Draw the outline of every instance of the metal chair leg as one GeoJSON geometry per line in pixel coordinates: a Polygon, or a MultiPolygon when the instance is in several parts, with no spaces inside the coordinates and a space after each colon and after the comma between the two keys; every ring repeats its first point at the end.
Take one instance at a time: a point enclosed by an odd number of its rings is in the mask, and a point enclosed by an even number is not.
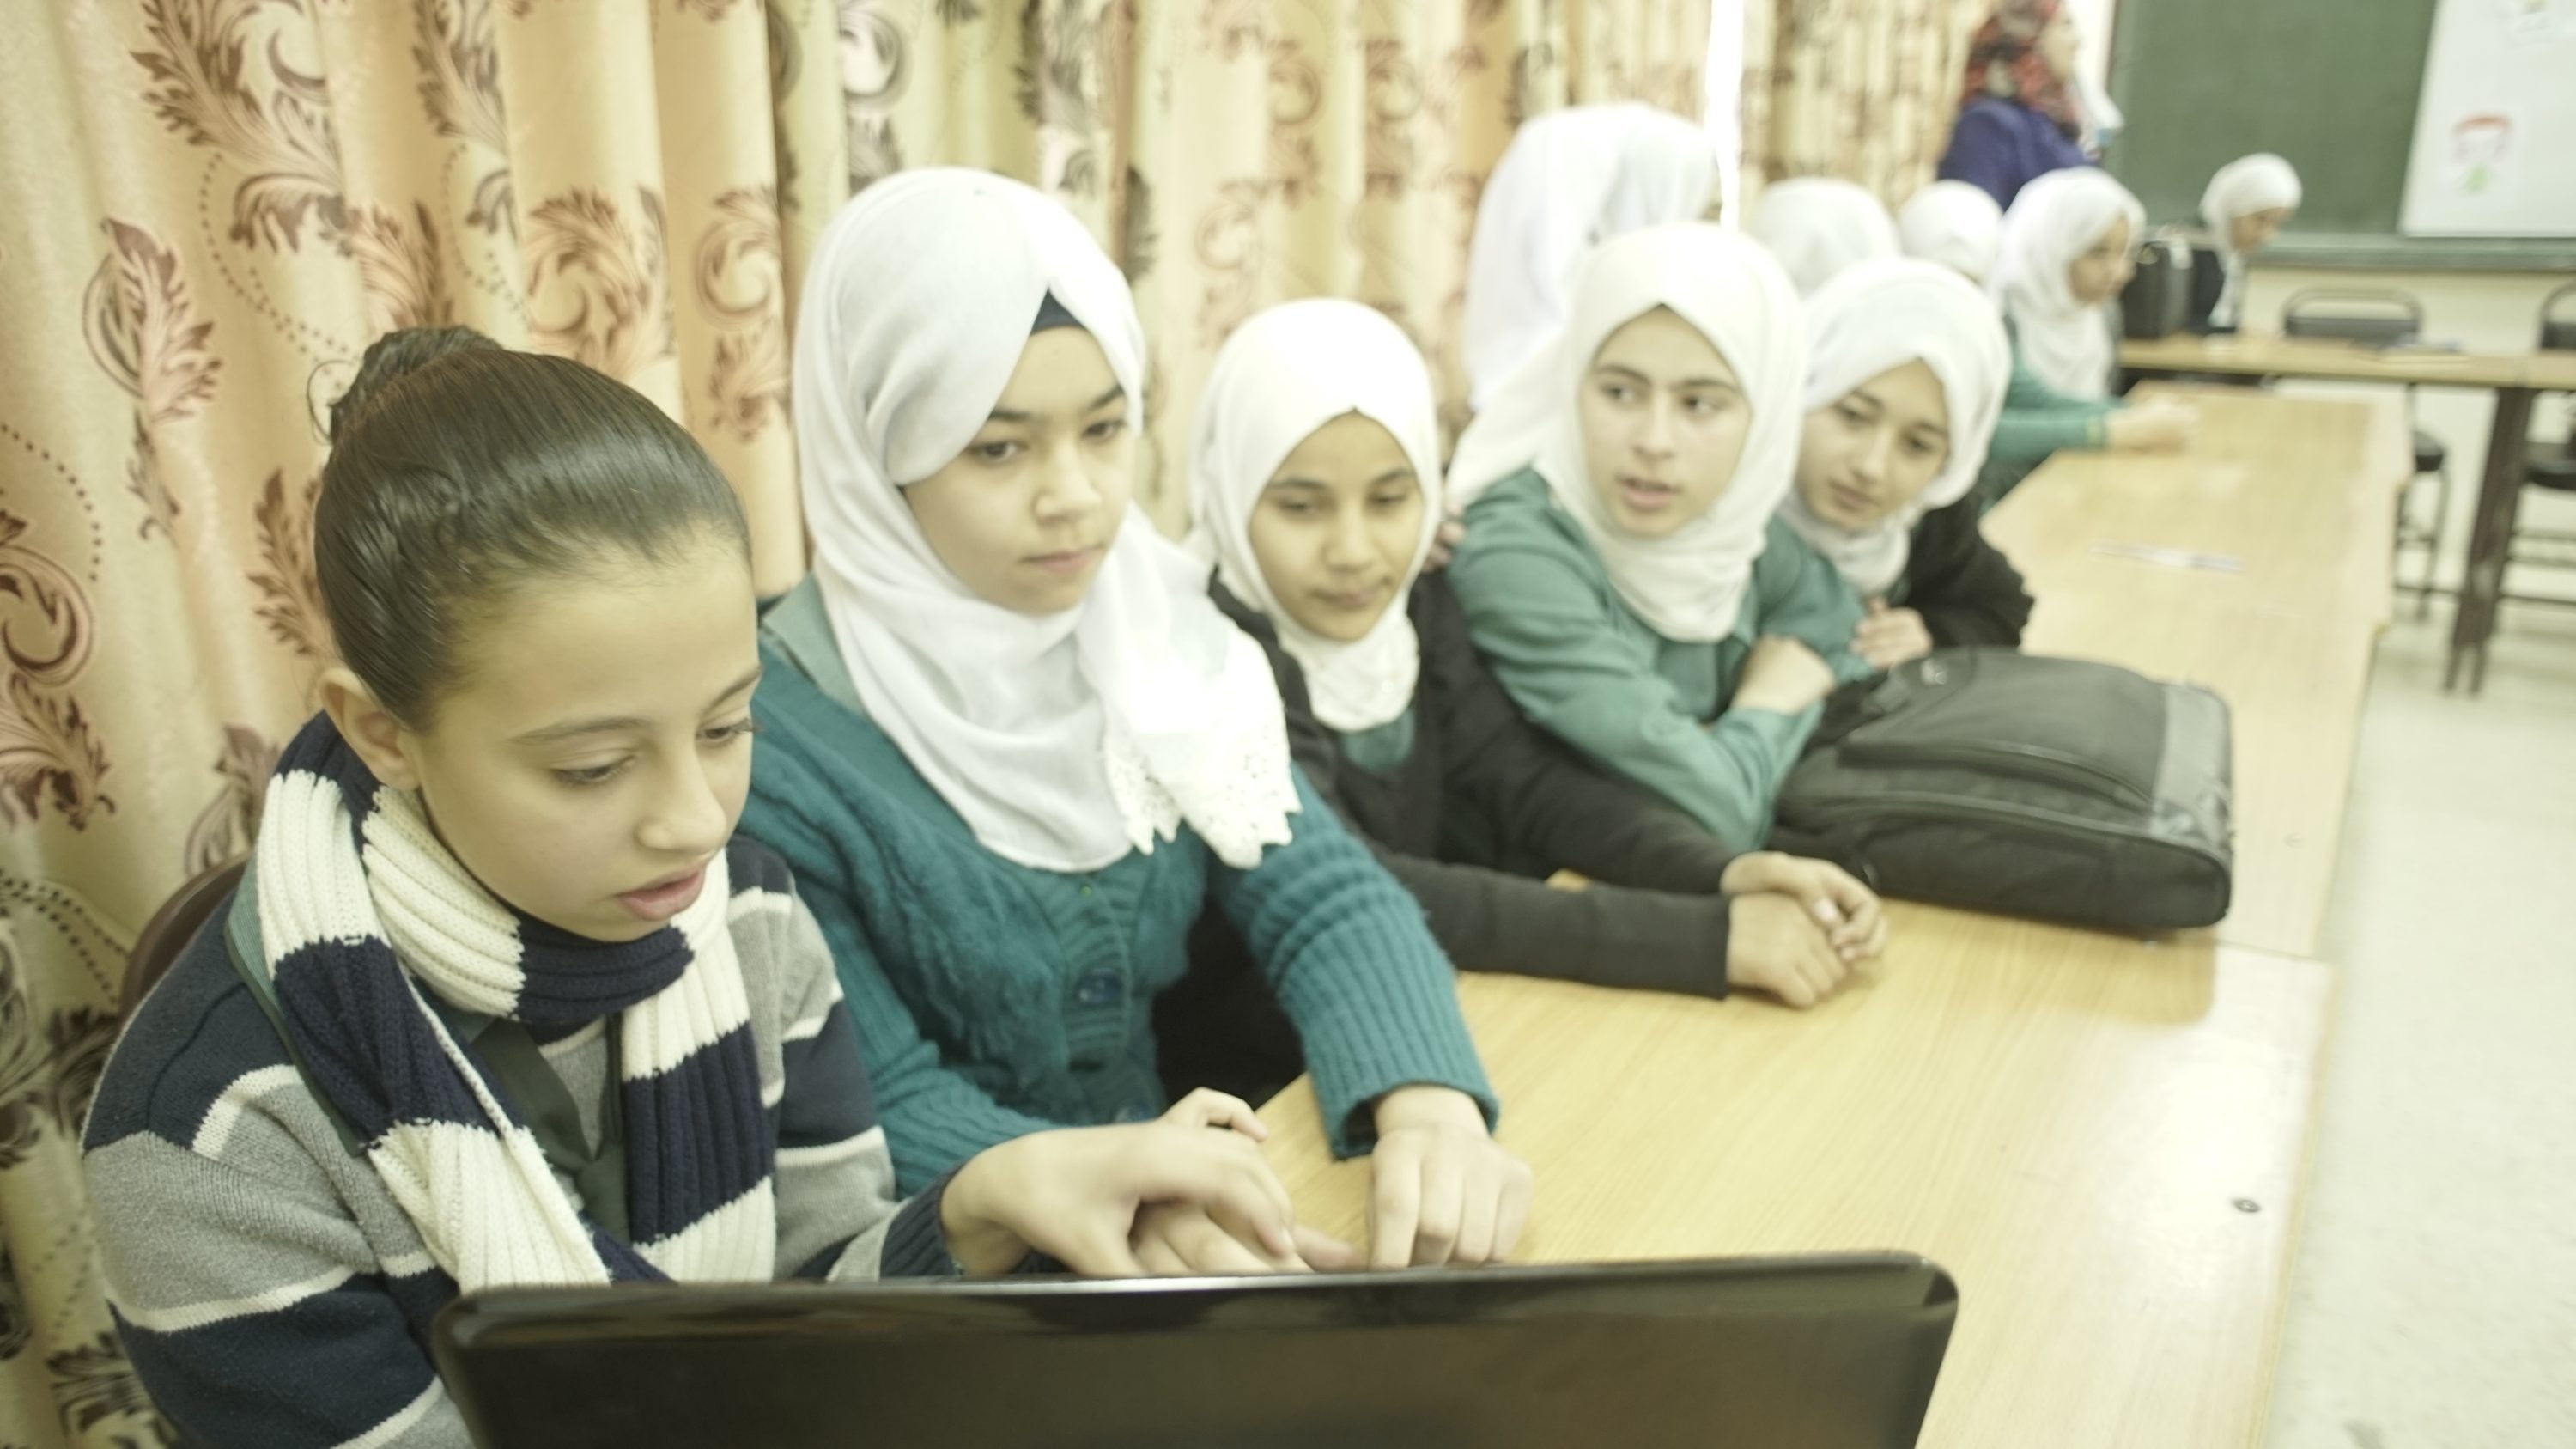
{"type": "Polygon", "coordinates": [[[2436,574],[2451,500],[2453,480],[2446,460],[2437,473],[2437,497],[2418,596],[2418,621],[2429,618],[2430,606],[2436,587],[2436,574]]]}

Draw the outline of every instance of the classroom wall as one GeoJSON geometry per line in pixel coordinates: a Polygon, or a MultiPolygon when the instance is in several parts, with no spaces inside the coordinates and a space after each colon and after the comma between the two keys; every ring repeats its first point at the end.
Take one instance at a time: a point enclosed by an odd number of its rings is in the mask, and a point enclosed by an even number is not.
{"type": "MultiPolygon", "coordinates": [[[[2571,279],[2566,273],[2375,271],[2257,266],[2248,278],[2247,317],[2258,325],[2276,330],[2284,301],[2300,288],[2325,286],[2386,288],[2413,293],[2426,307],[2427,341],[2455,344],[2473,351],[2525,352],[2535,347],[2540,303],[2549,292],[2571,279]]],[[[2468,537],[2470,509],[2483,468],[2494,402],[2491,393],[2428,388],[2417,394],[2417,422],[2447,443],[2454,482],[2450,523],[2436,577],[2445,586],[2457,586],[2468,537]]],[[[2576,531],[2576,496],[2526,489],[2521,520],[2524,526],[2576,531]]],[[[2512,574],[2507,586],[2514,592],[2576,598],[2576,573],[2523,569],[2512,574]]],[[[2545,396],[2536,410],[2535,431],[2563,437],[2570,421],[2569,397],[2545,396]]],[[[2373,390],[2365,385],[2298,383],[2295,390],[2323,392],[2373,390]]],[[[2410,551],[2403,577],[2410,582],[2418,577],[2419,555],[2410,551]]],[[[2430,484],[2419,506],[2430,508],[2430,484]]]]}

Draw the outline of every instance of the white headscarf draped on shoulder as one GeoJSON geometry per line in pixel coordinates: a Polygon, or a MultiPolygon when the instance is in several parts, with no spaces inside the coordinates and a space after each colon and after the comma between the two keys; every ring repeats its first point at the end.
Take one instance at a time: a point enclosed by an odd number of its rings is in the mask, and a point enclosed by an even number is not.
{"type": "Polygon", "coordinates": [[[1522,125],[1488,179],[1480,199],[1470,250],[1462,344],[1473,404],[1481,409],[1506,378],[1562,324],[1575,270],[1590,247],[1620,233],[1697,218],[1704,213],[1718,175],[1715,144],[1707,127],[1638,102],[1574,107],[1537,116],[1522,125]]]}
{"type": "Polygon", "coordinates": [[[995,855],[1039,870],[1086,872],[1173,837],[1184,820],[1228,863],[1248,868],[1266,845],[1287,842],[1296,805],[1278,691],[1260,650],[1205,597],[1205,569],[1131,507],[1084,602],[1060,615],[1028,616],[977,597],[939,560],[899,492],[952,462],[989,418],[1050,295],[1098,341],[1137,425],[1143,388],[1143,334],[1125,281],[1071,214],[1026,185],[979,171],[926,168],[881,180],[846,205],[821,236],[799,310],[794,382],[803,497],[818,581],[842,657],[868,714],[995,855]]]}
{"type": "Polygon", "coordinates": [[[1410,706],[1418,681],[1421,653],[1406,601],[1433,543],[1441,515],[1437,409],[1426,365],[1403,331],[1376,310],[1347,300],[1309,299],[1270,308],[1242,324],[1218,353],[1195,416],[1190,483],[1197,549],[1216,560],[1218,577],[1237,598],[1270,618],[1284,647],[1303,669],[1317,719],[1338,732],[1366,730],[1392,722],[1410,706]],[[1383,614],[1360,640],[1344,643],[1311,632],[1280,606],[1251,548],[1250,523],[1266,486],[1288,455],[1323,425],[1352,412],[1374,419],[1396,438],[1423,494],[1421,536],[1383,614]]]}
{"type": "Polygon", "coordinates": [[[1841,271],[1862,261],[1898,255],[1899,245],[1893,221],[1879,199],[1859,185],[1832,177],[1799,177],[1773,183],[1763,193],[1747,229],[1773,252],[1802,296],[1809,296],[1841,271]]]}
{"type": "Polygon", "coordinates": [[[1555,505],[1579,523],[1621,596],[1659,635],[1682,642],[1711,642],[1731,634],[1770,520],[1793,481],[1802,414],[1798,401],[1806,367],[1801,305],[1786,276],[1766,249],[1743,233],[1704,223],[1686,223],[1623,235],[1597,248],[1579,274],[1566,326],[1508,380],[1463,435],[1448,474],[1451,493],[1460,507],[1496,483],[1533,467],[1546,479],[1555,505]],[[1732,481],[1708,511],[1663,538],[1638,538],[1619,529],[1590,478],[1577,401],[1598,351],[1617,329],[1660,306],[1702,333],[1733,371],[1752,415],[1732,481]]]}
{"type": "Polygon", "coordinates": [[[1990,194],[1970,182],[1943,180],[1927,184],[1907,200],[1896,217],[1902,251],[1908,256],[1945,265],[1981,286],[1988,280],[1996,260],[2002,228],[2002,212],[1990,194]]]}
{"type": "Polygon", "coordinates": [[[2013,341],[2023,363],[2043,384],[2074,398],[2099,399],[2108,396],[2116,348],[2107,307],[2079,304],[2069,279],[2069,267],[2123,219],[2128,223],[2131,246],[2143,239],[2144,209],[2136,197],[2108,174],[2089,166],[2047,173],[2027,184],[2005,215],[2002,247],[1990,288],[2013,328],[2013,341]]]}
{"type": "Polygon", "coordinates": [[[1808,412],[1832,405],[1874,377],[1920,359],[1938,379],[1946,405],[1949,450],[1942,468],[1912,503],[1865,529],[1848,529],[1813,514],[1799,490],[1791,489],[1780,515],[1864,597],[1882,594],[1904,573],[1914,524],[1927,512],[1956,503],[1969,493],[1983,464],[2009,381],[2011,358],[2001,322],[1991,302],[1962,276],[1935,263],[1901,258],[1864,263],[1843,273],[1807,300],[1809,355],[1804,404],[1808,412]]]}
{"type": "Polygon", "coordinates": [[[2268,210],[2298,207],[2303,197],[2302,183],[2293,165],[2275,153],[2256,153],[2227,164],[2214,174],[2201,199],[2200,212],[2224,268],[2224,287],[2210,318],[2215,325],[2234,328],[2239,319],[2246,259],[2233,248],[2232,225],[2241,217],[2268,210]]]}

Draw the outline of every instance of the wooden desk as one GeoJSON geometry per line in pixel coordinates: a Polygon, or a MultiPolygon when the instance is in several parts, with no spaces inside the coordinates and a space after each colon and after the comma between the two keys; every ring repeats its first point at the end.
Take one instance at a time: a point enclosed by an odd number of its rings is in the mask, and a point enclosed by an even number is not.
{"type": "Polygon", "coordinates": [[[2526,473],[2526,452],[2534,399],[2538,391],[2576,391],[2576,353],[2554,352],[2502,355],[2450,353],[2418,348],[2372,349],[2333,340],[2249,334],[2232,337],[2178,336],[2122,343],[2121,363],[2136,371],[2301,377],[2494,390],[2496,401],[2446,668],[2446,688],[2457,686],[2465,668],[2472,694],[2480,689],[2503,590],[2507,556],[2526,473]]]}
{"type": "MultiPolygon", "coordinates": [[[[1922,1441],[1925,1446],[2211,1448],[2260,1443],[2329,1003],[2331,974],[2317,963],[2231,948],[2155,947],[2086,932],[1898,904],[1892,948],[1869,982],[1804,1015],[1749,999],[1720,1003],[1500,977],[1462,977],[1461,996],[1507,1110],[1501,1138],[1538,1169],[1538,1194],[1520,1257],[1555,1262],[1892,1248],[1924,1252],[1961,1282],[1963,1310],[1922,1441]]],[[[1364,1232],[1366,1164],[1328,1162],[1310,1089],[1298,1084],[1263,1109],[1275,1133],[1267,1150],[1309,1221],[1347,1237],[1364,1232]]]]}
{"type": "Polygon", "coordinates": [[[2203,410],[2203,435],[2187,455],[2060,453],[1986,519],[1987,536],[2025,573],[2038,604],[2023,644],[2029,651],[2100,660],[2214,689],[2231,705],[2235,747],[2236,878],[2233,911],[2216,930],[2220,941],[2301,957],[2316,955],[2328,905],[2375,639],[2389,617],[2393,503],[2411,468],[2402,412],[2392,403],[2284,398],[2239,390],[2185,391],[2203,410]],[[2235,573],[2102,556],[2096,544],[2145,543],[2234,558],[2243,566],[2235,573]]]}
{"type": "Polygon", "coordinates": [[[2231,336],[2174,335],[2148,341],[2124,340],[2119,351],[2122,365],[2134,371],[2300,377],[2478,389],[2576,390],[2576,353],[2545,352],[2482,354],[2418,347],[2377,348],[2335,339],[2244,333],[2231,336]]]}
{"type": "Polygon", "coordinates": [[[2199,408],[2202,428],[2192,451],[2179,454],[2061,451],[2004,500],[1984,522],[1987,535],[2014,560],[2043,606],[2070,595],[2115,598],[2148,612],[2183,605],[2238,609],[2259,618],[2333,618],[2385,624],[2393,601],[2387,564],[2394,542],[2394,506],[2411,475],[2411,448],[2403,410],[2392,401],[2290,398],[2242,389],[2149,385],[2141,395],[2179,398],[2199,408]],[[2099,555],[2096,545],[2152,544],[2235,559],[2237,573],[2099,555]]]}

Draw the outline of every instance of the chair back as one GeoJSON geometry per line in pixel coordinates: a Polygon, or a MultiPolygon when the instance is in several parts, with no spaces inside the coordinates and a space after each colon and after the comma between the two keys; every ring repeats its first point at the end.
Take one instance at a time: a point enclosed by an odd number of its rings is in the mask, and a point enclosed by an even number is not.
{"type": "Polygon", "coordinates": [[[2409,294],[2390,288],[2302,288],[2284,303],[2283,330],[2287,336],[2341,339],[2374,346],[2393,346],[2419,341],[2426,321],[2421,303],[2409,294]]]}
{"type": "Polygon", "coordinates": [[[130,1017],[153,986],[163,977],[242,880],[248,858],[240,858],[210,869],[181,885],[139,932],[129,957],[120,992],[120,1018],[130,1017]]]}

